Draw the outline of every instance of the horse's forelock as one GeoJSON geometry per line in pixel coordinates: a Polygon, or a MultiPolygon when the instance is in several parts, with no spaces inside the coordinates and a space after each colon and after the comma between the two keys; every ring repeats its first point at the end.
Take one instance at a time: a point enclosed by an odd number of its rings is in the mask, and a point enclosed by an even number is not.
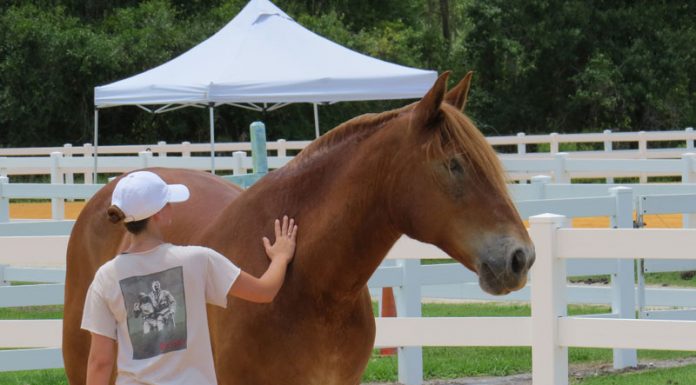
{"type": "Polygon", "coordinates": [[[499,191],[508,191],[505,182],[505,173],[495,152],[472,121],[455,107],[443,103],[441,107],[442,117],[440,127],[432,131],[432,134],[425,146],[426,155],[429,160],[448,159],[455,155],[461,156],[470,164],[480,171],[481,175],[476,175],[476,177],[488,179],[499,191]]]}

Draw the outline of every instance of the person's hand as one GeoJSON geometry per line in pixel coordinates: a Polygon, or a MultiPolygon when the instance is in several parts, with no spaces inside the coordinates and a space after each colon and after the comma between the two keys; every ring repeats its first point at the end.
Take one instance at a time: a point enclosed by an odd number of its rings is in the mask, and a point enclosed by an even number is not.
{"type": "Polygon", "coordinates": [[[275,220],[275,243],[272,245],[267,237],[263,237],[263,242],[267,256],[273,261],[278,258],[288,264],[292,259],[294,255],[296,243],[296,237],[298,226],[294,223],[294,219],[290,219],[286,216],[284,216],[282,222],[278,219],[275,220]]]}

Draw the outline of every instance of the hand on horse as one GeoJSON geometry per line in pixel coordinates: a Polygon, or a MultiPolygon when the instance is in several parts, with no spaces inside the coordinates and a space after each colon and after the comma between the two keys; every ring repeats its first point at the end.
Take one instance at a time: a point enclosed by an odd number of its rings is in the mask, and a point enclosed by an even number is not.
{"type": "Polygon", "coordinates": [[[298,226],[294,223],[294,219],[284,216],[282,222],[278,219],[275,220],[275,243],[272,245],[267,237],[263,237],[263,242],[266,253],[272,261],[279,259],[287,264],[291,261],[294,255],[296,244],[296,238],[298,226]]]}

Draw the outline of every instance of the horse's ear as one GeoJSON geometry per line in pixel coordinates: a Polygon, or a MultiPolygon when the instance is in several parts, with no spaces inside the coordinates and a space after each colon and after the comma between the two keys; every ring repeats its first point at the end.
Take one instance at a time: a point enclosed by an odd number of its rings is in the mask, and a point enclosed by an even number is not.
{"type": "Polygon", "coordinates": [[[459,83],[459,84],[448,92],[445,97],[446,102],[454,106],[463,112],[466,106],[471,81],[474,71],[469,71],[465,76],[459,83]]]}
{"type": "Polygon", "coordinates": [[[450,74],[450,71],[446,71],[440,75],[431,88],[421,100],[416,105],[414,111],[414,118],[420,126],[424,126],[429,125],[441,117],[440,107],[443,101],[445,96],[447,80],[450,74]]]}

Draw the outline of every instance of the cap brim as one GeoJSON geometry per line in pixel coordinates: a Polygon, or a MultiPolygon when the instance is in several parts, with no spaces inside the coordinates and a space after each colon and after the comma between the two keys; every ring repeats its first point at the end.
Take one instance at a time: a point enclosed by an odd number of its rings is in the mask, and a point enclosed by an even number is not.
{"type": "Polygon", "coordinates": [[[185,185],[181,184],[170,184],[172,185],[167,185],[169,192],[168,202],[182,202],[188,200],[190,196],[189,189],[185,185]]]}

